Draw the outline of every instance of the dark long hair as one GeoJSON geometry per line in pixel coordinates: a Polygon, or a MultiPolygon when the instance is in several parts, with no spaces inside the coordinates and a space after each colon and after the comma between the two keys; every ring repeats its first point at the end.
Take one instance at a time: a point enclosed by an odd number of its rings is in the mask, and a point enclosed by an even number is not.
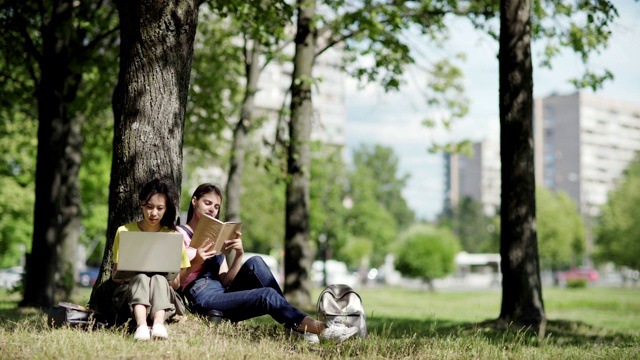
{"type": "Polygon", "coordinates": [[[159,179],[155,179],[144,184],[139,194],[139,200],[141,205],[147,204],[151,197],[156,194],[164,195],[166,202],[166,210],[160,222],[160,224],[172,230],[176,230],[176,224],[177,210],[176,206],[177,200],[176,192],[173,186],[168,182],[159,179]]]}
{"type": "MultiPolygon", "coordinates": [[[[220,197],[221,203],[223,199],[222,191],[219,186],[208,183],[203,183],[197,187],[193,194],[191,200],[194,196],[198,200],[204,195],[209,193],[214,192],[220,197]]],[[[195,210],[192,201],[190,201],[187,217],[186,223],[189,223],[193,216],[195,210]]],[[[220,211],[218,211],[215,218],[219,219],[220,211]]]]}

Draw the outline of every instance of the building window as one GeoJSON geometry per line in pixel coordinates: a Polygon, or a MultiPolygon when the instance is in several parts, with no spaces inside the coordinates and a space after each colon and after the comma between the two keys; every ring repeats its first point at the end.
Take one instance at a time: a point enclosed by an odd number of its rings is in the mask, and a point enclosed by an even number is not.
{"type": "Polygon", "coordinates": [[[546,152],[544,156],[544,159],[545,163],[553,163],[555,159],[555,156],[553,152],[546,152]]]}
{"type": "Polygon", "coordinates": [[[552,189],[555,187],[555,183],[554,178],[550,177],[545,177],[544,181],[545,187],[552,189]]]}
{"type": "Polygon", "coordinates": [[[548,176],[553,177],[555,173],[555,169],[553,165],[546,164],[544,170],[545,177],[548,176]]]}

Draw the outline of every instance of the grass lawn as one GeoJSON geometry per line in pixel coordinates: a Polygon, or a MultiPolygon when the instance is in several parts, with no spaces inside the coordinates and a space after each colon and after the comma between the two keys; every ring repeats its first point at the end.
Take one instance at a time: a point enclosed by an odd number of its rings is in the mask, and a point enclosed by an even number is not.
{"type": "MultiPolygon", "coordinates": [[[[233,325],[228,323],[212,324],[197,316],[190,316],[183,322],[169,324],[170,340],[137,343],[121,328],[91,331],[72,329],[49,329],[46,325],[46,313],[16,307],[19,296],[0,291],[0,359],[143,359],[216,359],[220,358],[275,359],[353,358],[374,359],[640,359],[640,289],[606,288],[567,289],[545,288],[543,293],[548,320],[544,337],[526,331],[496,329],[489,321],[499,316],[501,297],[500,291],[464,292],[432,292],[384,287],[359,289],[368,316],[369,338],[355,339],[338,345],[325,343],[311,345],[292,335],[267,316],[233,325]]],[[[88,300],[89,292],[85,290],[79,293],[75,301],[83,305],[88,300]]],[[[321,289],[316,289],[313,295],[317,296],[321,289]]]]}

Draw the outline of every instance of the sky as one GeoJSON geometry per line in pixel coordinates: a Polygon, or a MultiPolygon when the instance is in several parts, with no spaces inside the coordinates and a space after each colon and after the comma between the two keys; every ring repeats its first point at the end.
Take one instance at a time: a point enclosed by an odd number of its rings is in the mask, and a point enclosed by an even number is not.
{"type": "MultiPolygon", "coordinates": [[[[458,63],[464,74],[465,95],[470,99],[470,109],[465,118],[457,120],[449,132],[441,128],[429,129],[423,126],[422,122],[433,110],[427,107],[419,90],[425,80],[416,69],[408,69],[405,83],[399,92],[386,93],[377,85],[359,86],[354,79],[347,79],[347,113],[346,134],[349,153],[361,144],[373,145],[378,144],[392,147],[399,160],[399,175],[408,174],[410,178],[403,194],[409,205],[420,219],[432,220],[441,212],[444,199],[444,163],[442,154],[429,154],[428,149],[433,142],[442,143],[449,141],[467,139],[478,141],[486,139],[499,140],[498,60],[498,42],[475,30],[466,22],[461,19],[450,21],[450,28],[455,30],[442,48],[423,46],[419,39],[409,38],[411,46],[421,61],[432,62],[444,57],[451,57],[460,52],[466,53],[466,61],[458,63]]],[[[613,25],[609,46],[601,54],[593,55],[589,63],[593,69],[608,69],[614,74],[614,80],[607,82],[596,94],[605,98],[640,104],[640,3],[633,0],[613,0],[620,16],[613,25]]],[[[568,80],[579,75],[584,68],[580,59],[567,50],[553,61],[551,70],[538,66],[536,52],[540,45],[533,44],[534,82],[534,98],[545,97],[554,93],[569,94],[577,91],[568,80]]]]}

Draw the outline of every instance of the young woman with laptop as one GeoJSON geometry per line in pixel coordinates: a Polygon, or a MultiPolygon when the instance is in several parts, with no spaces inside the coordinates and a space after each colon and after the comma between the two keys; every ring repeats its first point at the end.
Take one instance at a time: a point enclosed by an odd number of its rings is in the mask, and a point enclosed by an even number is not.
{"type": "Polygon", "coordinates": [[[180,297],[175,290],[179,287],[181,280],[187,277],[190,262],[184,245],[179,235],[177,249],[182,249],[182,255],[179,264],[179,274],[172,280],[168,280],[166,272],[155,272],[147,270],[127,269],[133,272],[127,276],[118,271],[119,260],[129,254],[119,253],[121,237],[124,233],[131,232],[157,233],[162,234],[171,233],[176,234],[176,195],[172,185],[159,179],[155,179],[146,183],[142,188],[139,194],[139,201],[143,216],[142,220],[133,222],[119,227],[115,235],[113,247],[113,256],[114,264],[112,274],[112,280],[120,284],[114,294],[114,298],[123,299],[122,303],[115,306],[128,307],[136,323],[136,329],[134,335],[134,340],[148,340],[152,338],[168,339],[168,332],[164,325],[165,321],[177,314],[184,315],[185,308],[180,297]],[[148,319],[153,324],[150,329],[148,325],[148,319]]]}
{"type": "Polygon", "coordinates": [[[244,250],[240,231],[236,232],[236,238],[226,240],[220,254],[213,250],[213,243],[206,241],[196,249],[190,247],[191,239],[203,214],[219,219],[220,208],[222,201],[222,190],[217,186],[206,183],[197,187],[193,194],[187,216],[187,225],[178,225],[178,231],[183,233],[188,255],[193,264],[202,264],[181,281],[181,291],[189,303],[190,310],[206,316],[210,311],[215,310],[223,313],[223,317],[233,322],[237,322],[267,314],[286,327],[300,333],[308,342],[317,342],[322,338],[328,341],[342,342],[359,332],[356,327],[348,327],[341,323],[325,323],[312,318],[289,303],[285,298],[282,291],[268,266],[260,256],[251,257],[243,263],[244,250]],[[230,267],[225,257],[231,250],[235,250],[235,256],[230,267]]]}

